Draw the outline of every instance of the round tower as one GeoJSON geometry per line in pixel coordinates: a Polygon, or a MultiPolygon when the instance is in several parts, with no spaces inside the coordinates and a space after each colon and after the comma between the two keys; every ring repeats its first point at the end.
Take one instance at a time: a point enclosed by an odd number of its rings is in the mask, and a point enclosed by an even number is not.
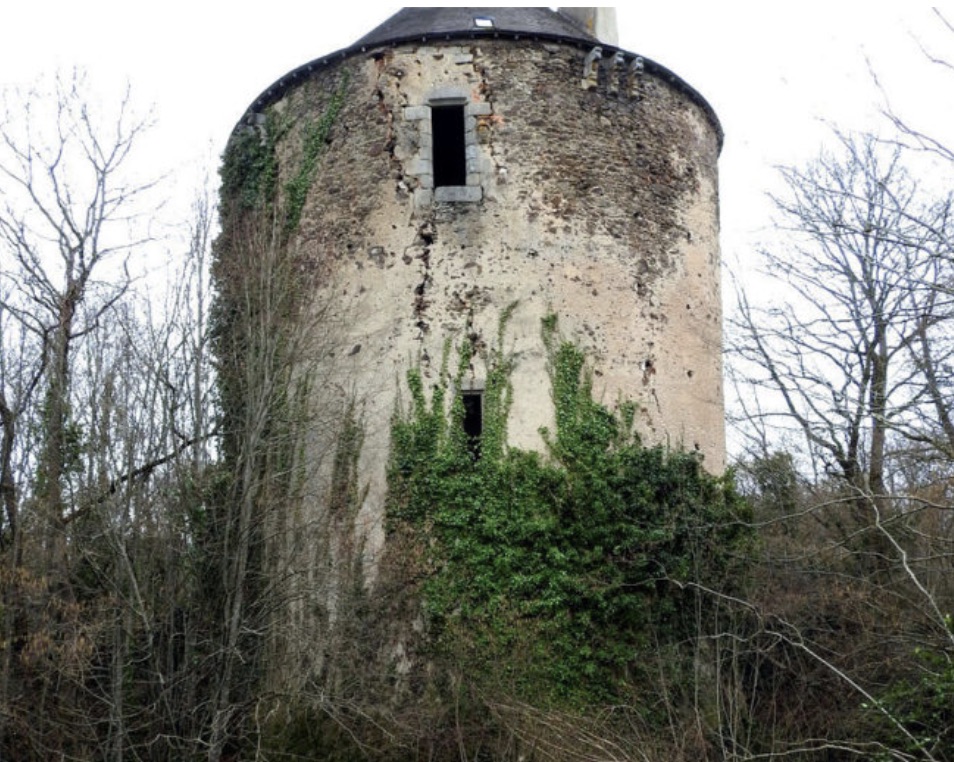
{"type": "MultiPolygon", "coordinates": [[[[406,398],[406,373],[418,368],[426,389],[438,385],[464,340],[479,348],[497,343],[513,359],[512,398],[506,434],[510,446],[543,451],[542,428],[554,426],[547,353],[541,334],[542,319],[556,314],[561,334],[585,350],[596,396],[609,407],[628,399],[636,404],[635,425],[646,443],[699,452],[708,471],[719,472],[724,464],[717,160],[722,138],[718,120],[704,99],[670,70],[596,37],[605,20],[540,8],[405,8],[347,49],[313,61],[284,76],[256,100],[236,128],[223,168],[223,244],[220,248],[219,283],[282,250],[292,257],[277,288],[293,292],[298,335],[285,341],[295,362],[291,378],[308,378],[295,402],[307,409],[303,446],[293,456],[304,473],[301,506],[269,534],[287,538],[273,563],[328,569],[352,553],[362,558],[366,583],[385,541],[383,523],[391,416],[406,398]],[[251,208],[270,210],[269,223],[249,230],[251,208]],[[349,493],[350,512],[338,510],[343,489],[349,493]],[[247,261],[237,252],[254,239],[247,261]]],[[[478,350],[460,382],[470,435],[480,437],[480,400],[488,371],[478,350]]],[[[341,583],[336,574],[307,573],[333,620],[341,583]]],[[[237,288],[225,300],[242,301],[237,288]]]]}

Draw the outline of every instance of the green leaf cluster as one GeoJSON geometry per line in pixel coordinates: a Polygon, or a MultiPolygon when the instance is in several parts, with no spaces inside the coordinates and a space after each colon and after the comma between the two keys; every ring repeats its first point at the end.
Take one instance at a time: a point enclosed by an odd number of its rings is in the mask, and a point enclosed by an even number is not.
{"type": "MultiPolygon", "coordinates": [[[[633,429],[634,407],[624,403],[616,413],[593,400],[584,354],[571,343],[557,341],[555,320],[546,324],[556,425],[554,432],[543,431],[546,453],[529,452],[505,446],[512,361],[499,350],[490,358],[480,458],[475,458],[464,437],[459,394],[448,401],[448,385],[437,385],[428,401],[420,373],[409,373],[410,409],[393,420],[389,512],[390,530],[415,536],[421,547],[424,603],[436,649],[472,675],[484,675],[526,700],[552,700],[572,704],[617,700],[632,690],[650,648],[677,642],[697,631],[699,612],[693,582],[718,587],[743,573],[751,542],[746,510],[730,479],[709,476],[695,455],[642,446],[633,429]]],[[[470,364],[470,348],[463,346],[461,368],[470,364]]]]}
{"type": "Polygon", "coordinates": [[[328,141],[330,132],[343,105],[349,78],[344,71],[339,85],[326,107],[320,119],[306,126],[301,157],[297,165],[297,170],[285,186],[285,214],[284,227],[286,236],[297,230],[308,194],[314,180],[319,158],[328,141]]]}
{"type": "MultiPolygon", "coordinates": [[[[894,682],[885,693],[879,706],[864,706],[871,714],[879,719],[888,732],[890,742],[906,749],[913,754],[929,753],[934,760],[954,760],[954,654],[950,649],[916,648],[914,654],[914,663],[918,672],[907,679],[894,682]],[[909,735],[901,736],[896,725],[884,721],[885,712],[903,725],[909,735]]],[[[953,631],[950,614],[944,621],[949,631],[953,631]]]]}
{"type": "Polygon", "coordinates": [[[280,129],[274,114],[269,114],[262,128],[247,127],[237,130],[232,136],[223,155],[220,169],[222,209],[223,216],[227,216],[233,210],[263,209],[274,200],[277,188],[278,168],[276,145],[284,131],[280,129]]]}
{"type": "MultiPolygon", "coordinates": [[[[290,120],[280,118],[274,110],[266,114],[264,124],[256,127],[248,126],[234,132],[223,155],[220,170],[223,217],[234,211],[270,209],[277,197],[279,186],[278,145],[291,129],[290,120]]],[[[348,73],[344,72],[336,89],[318,120],[304,124],[302,149],[294,170],[282,189],[284,193],[283,232],[286,238],[297,230],[310,189],[315,179],[320,157],[329,141],[330,132],[336,121],[344,103],[349,80],[348,73]]]]}

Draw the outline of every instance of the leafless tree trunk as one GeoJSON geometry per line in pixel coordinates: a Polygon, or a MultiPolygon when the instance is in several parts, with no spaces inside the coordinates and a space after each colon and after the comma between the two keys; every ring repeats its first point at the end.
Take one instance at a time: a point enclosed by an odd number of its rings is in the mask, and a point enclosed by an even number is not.
{"type": "Polygon", "coordinates": [[[925,436],[923,413],[930,396],[932,369],[948,358],[921,354],[921,364],[911,362],[911,353],[928,323],[938,331],[950,315],[940,312],[932,275],[948,243],[947,205],[923,201],[914,182],[903,170],[899,148],[887,148],[874,139],[841,137],[838,155],[825,154],[806,170],[784,170],[788,193],[775,198],[787,240],[764,254],[769,276],[775,282],[776,303],[756,306],[743,297],[739,308],[737,356],[752,385],[748,389],[763,390],[760,426],[771,422],[778,428],[789,426],[804,437],[805,450],[822,476],[838,476],[858,497],[858,514],[867,515],[869,502],[888,494],[885,477],[891,436],[913,439],[925,436]]]}
{"type": "Polygon", "coordinates": [[[757,743],[772,742],[766,753],[821,758],[826,754],[880,755],[886,759],[949,760],[951,735],[936,707],[944,703],[951,685],[939,663],[951,663],[954,643],[948,616],[954,593],[944,579],[954,554],[949,535],[951,460],[951,395],[947,376],[952,357],[952,256],[951,197],[930,192],[903,168],[906,150],[902,142],[838,135],[837,151],[824,153],[806,168],[783,170],[786,190],[774,199],[781,215],[776,246],[763,254],[772,301],[740,298],[733,367],[758,448],[741,466],[761,530],[763,561],[749,600],[732,601],[738,623],[722,635],[741,671],[731,672],[730,697],[748,696],[751,727],[777,722],[757,743]],[[816,718],[806,718],[817,706],[827,707],[816,718]]]}
{"type": "Polygon", "coordinates": [[[266,214],[255,216],[241,236],[234,236],[219,245],[229,247],[227,262],[220,258],[220,281],[226,302],[231,308],[230,327],[219,348],[221,371],[231,392],[229,402],[236,407],[225,414],[230,426],[224,433],[227,456],[238,470],[219,519],[220,541],[214,552],[220,560],[222,603],[221,657],[216,682],[208,757],[211,762],[219,762],[231,738],[238,708],[248,700],[248,692],[260,676],[259,665],[264,643],[263,559],[266,513],[288,509],[294,478],[287,470],[289,455],[295,451],[294,374],[299,331],[294,319],[297,308],[293,258],[279,239],[278,223],[266,214]]]}
{"type": "Polygon", "coordinates": [[[23,760],[97,753],[116,761],[156,754],[164,746],[172,757],[194,755],[203,735],[196,723],[209,674],[194,667],[210,654],[195,559],[189,557],[204,520],[211,463],[211,366],[207,350],[207,255],[213,218],[208,200],[199,203],[188,246],[165,304],[155,283],[139,291],[130,263],[150,245],[140,221],[149,184],[130,179],[132,151],[148,123],[134,119],[127,94],[112,117],[98,120],[90,110],[82,76],[58,81],[52,99],[39,92],[6,96],[7,117],[0,126],[0,410],[0,560],[2,674],[0,678],[0,758],[12,750],[23,760]]]}
{"type": "Polygon", "coordinates": [[[65,494],[78,443],[72,426],[73,354],[76,343],[91,331],[128,288],[124,257],[144,240],[129,240],[127,233],[134,203],[151,185],[126,181],[124,176],[131,149],[147,125],[131,117],[128,100],[122,103],[108,134],[103,126],[95,123],[85,104],[82,78],[75,72],[71,80],[58,79],[54,105],[41,101],[34,92],[17,104],[7,103],[1,139],[0,178],[6,202],[0,218],[0,235],[12,265],[7,275],[19,297],[15,304],[8,300],[4,307],[34,333],[42,348],[43,388],[41,446],[37,457],[38,477],[34,498],[41,525],[46,568],[63,569],[65,562],[65,526],[69,511],[65,494]],[[53,109],[52,135],[44,136],[44,108],[53,109]],[[102,281],[109,267],[114,268],[113,277],[102,281]]]}

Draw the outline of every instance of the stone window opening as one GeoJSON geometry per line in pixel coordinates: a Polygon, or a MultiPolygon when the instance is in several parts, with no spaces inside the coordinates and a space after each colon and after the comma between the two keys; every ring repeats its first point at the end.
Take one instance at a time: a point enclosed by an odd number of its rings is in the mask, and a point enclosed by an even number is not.
{"type": "Polygon", "coordinates": [[[465,103],[431,106],[432,133],[432,155],[434,184],[435,188],[459,186],[465,186],[467,182],[467,165],[465,131],[465,103]]]}
{"type": "Polygon", "coordinates": [[[491,17],[484,16],[482,17],[474,17],[474,25],[478,28],[486,29],[495,28],[494,19],[491,17]]]}
{"type": "Polygon", "coordinates": [[[463,420],[463,427],[467,442],[468,448],[474,460],[478,460],[481,455],[481,440],[483,428],[483,389],[471,389],[460,392],[464,411],[463,420]]]}
{"type": "Polygon", "coordinates": [[[407,163],[405,173],[410,179],[415,180],[414,201],[415,212],[428,213],[434,203],[475,203],[484,200],[485,186],[491,173],[490,162],[479,144],[477,130],[478,119],[486,117],[493,113],[490,103],[473,98],[470,88],[457,85],[443,85],[431,90],[420,105],[404,106],[404,118],[416,131],[416,151],[407,163]]]}

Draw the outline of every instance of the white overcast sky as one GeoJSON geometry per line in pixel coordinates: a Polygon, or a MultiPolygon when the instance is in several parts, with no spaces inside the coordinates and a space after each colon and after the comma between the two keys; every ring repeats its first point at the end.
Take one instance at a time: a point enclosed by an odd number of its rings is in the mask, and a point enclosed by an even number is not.
{"type": "MultiPolygon", "coordinates": [[[[927,3],[841,0],[789,2],[634,1],[618,9],[620,46],[667,66],[703,94],[718,113],[727,137],[721,162],[724,257],[744,264],[768,217],[764,191],[773,181],[773,165],[798,163],[814,155],[828,136],[825,120],[847,129],[877,128],[880,101],[867,66],[877,72],[896,107],[939,137],[952,128],[954,74],[938,80],[939,67],[929,65],[919,46],[954,60],[954,34],[945,31],[927,3]]],[[[250,2],[210,0],[166,0],[147,4],[113,0],[9,0],[0,26],[0,85],[26,84],[41,74],[81,65],[104,98],[113,99],[128,79],[139,107],[153,106],[159,123],[145,149],[149,159],[179,181],[170,191],[189,198],[196,168],[215,163],[232,126],[258,94],[284,73],[314,58],[347,46],[393,13],[399,5],[287,1],[250,2]]]]}

